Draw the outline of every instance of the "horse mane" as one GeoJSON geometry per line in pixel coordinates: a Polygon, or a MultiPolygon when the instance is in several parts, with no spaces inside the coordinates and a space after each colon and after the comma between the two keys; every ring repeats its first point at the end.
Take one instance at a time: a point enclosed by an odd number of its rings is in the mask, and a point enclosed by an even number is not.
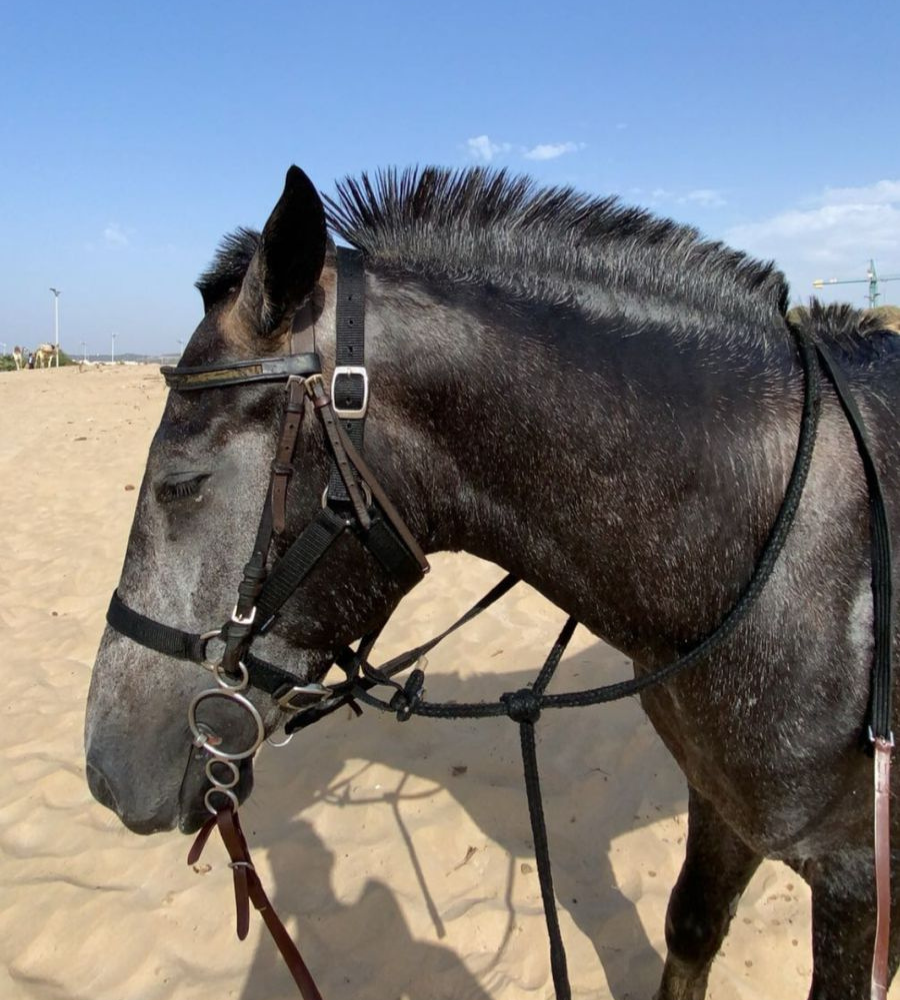
{"type": "Polygon", "coordinates": [[[329,226],[338,236],[365,253],[368,265],[377,270],[426,276],[441,283],[487,284],[521,297],[579,305],[589,313],[605,309],[612,295],[620,307],[623,299],[649,299],[688,307],[692,313],[750,314],[769,323],[787,311],[787,283],[772,263],[761,263],[718,242],[705,240],[695,228],[655,216],[643,209],[621,205],[616,197],[595,197],[567,187],[540,187],[529,177],[481,167],[456,170],[428,167],[386,170],[340,181],[335,199],[325,198],[329,226]]]}
{"type": "Polygon", "coordinates": [[[880,362],[888,355],[896,355],[900,349],[900,336],[882,323],[879,317],[868,314],[848,304],[840,303],[825,304],[813,298],[808,306],[792,310],[787,319],[791,325],[799,328],[813,339],[821,341],[827,348],[840,355],[845,361],[858,366],[880,362]]]}
{"type": "MultiPolygon", "coordinates": [[[[418,276],[445,285],[487,285],[518,298],[578,307],[591,315],[629,310],[640,318],[649,318],[648,312],[688,315],[699,327],[717,327],[725,317],[745,318],[769,329],[786,314],[788,291],[785,279],[772,263],[762,263],[717,241],[705,240],[695,228],[656,216],[643,209],[624,206],[614,197],[595,197],[567,187],[540,187],[529,177],[486,168],[451,169],[430,167],[386,170],[338,182],[335,199],[324,197],[330,231],[365,254],[367,266],[378,272],[418,276]]],[[[259,242],[259,231],[243,227],[225,237],[208,269],[196,281],[207,309],[241,282],[259,242]]]]}

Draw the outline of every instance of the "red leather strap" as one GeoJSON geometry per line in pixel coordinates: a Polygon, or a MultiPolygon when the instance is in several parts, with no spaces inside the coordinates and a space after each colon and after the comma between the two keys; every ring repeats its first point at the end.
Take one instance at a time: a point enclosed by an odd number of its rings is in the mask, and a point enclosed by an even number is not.
{"type": "Polygon", "coordinates": [[[229,808],[218,812],[201,829],[188,855],[188,864],[194,864],[198,859],[214,827],[218,828],[230,857],[233,874],[237,914],[237,936],[242,940],[246,937],[249,927],[249,902],[259,911],[304,1000],[322,1000],[321,995],[307,967],[282,922],[275,912],[255,871],[237,813],[229,808]]]}
{"type": "Polygon", "coordinates": [[[890,934],[891,894],[890,807],[890,779],[892,743],[884,738],[876,738],[874,742],[874,828],[876,895],[877,904],[876,919],[876,931],[871,980],[871,1000],[887,1000],[890,934]]]}

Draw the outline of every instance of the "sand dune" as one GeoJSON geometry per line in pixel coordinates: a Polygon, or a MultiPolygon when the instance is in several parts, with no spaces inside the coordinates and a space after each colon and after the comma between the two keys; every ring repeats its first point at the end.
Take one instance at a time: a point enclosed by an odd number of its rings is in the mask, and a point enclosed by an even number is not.
{"type": "MultiPolygon", "coordinates": [[[[164,386],[154,368],[109,368],[15,373],[0,376],[0,498],[5,529],[0,622],[4,654],[1,744],[6,791],[0,807],[0,999],[159,1000],[163,998],[269,1000],[296,995],[255,914],[249,940],[235,941],[227,858],[218,843],[210,844],[196,872],[184,864],[188,841],[176,833],[145,839],[130,834],[88,794],[83,773],[82,724],[90,671],[110,592],[116,583],[149,443],[164,403],[164,386]]],[[[453,723],[415,719],[405,726],[370,712],[357,721],[339,713],[278,751],[266,747],[257,766],[257,789],[242,814],[261,875],[328,1000],[507,1000],[552,997],[547,947],[518,755],[517,729],[507,720],[453,723]]],[[[682,857],[686,801],[685,783],[637,706],[632,702],[544,717],[539,725],[539,751],[561,920],[576,997],[651,998],[662,968],[664,908],[682,857]]],[[[805,997],[811,969],[808,891],[788,868],[766,863],[751,883],[710,981],[711,1000],[805,997]]],[[[518,587],[498,606],[430,657],[429,697],[490,698],[530,680],[564,617],[528,588],[518,587]]],[[[404,602],[379,649],[385,657],[437,632],[501,575],[498,569],[468,557],[438,557],[432,575],[404,602]]],[[[627,673],[625,658],[580,629],[554,685],[592,685],[627,673]]]]}

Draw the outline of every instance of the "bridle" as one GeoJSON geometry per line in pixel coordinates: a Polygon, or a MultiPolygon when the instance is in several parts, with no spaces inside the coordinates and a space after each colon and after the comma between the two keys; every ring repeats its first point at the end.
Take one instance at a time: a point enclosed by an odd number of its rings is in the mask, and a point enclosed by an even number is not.
{"type": "Polygon", "coordinates": [[[111,628],[158,653],[200,664],[213,672],[216,686],[195,696],[188,713],[195,746],[208,752],[206,807],[213,816],[203,827],[188,858],[195,862],[212,829],[218,827],[232,859],[238,912],[238,937],[247,934],[248,900],[259,909],[306,1000],[322,1000],[306,966],[271,907],[252,866],[237,815],[238,761],[252,757],[266,737],[261,714],[244,692],[252,687],[268,694],[289,717],[284,728],[292,734],[347,703],[358,712],[358,700],[403,719],[416,715],[450,719],[507,715],[519,725],[530,816],[550,944],[553,978],[558,1000],[571,997],[553,892],[548,843],[539,786],[534,729],[542,709],[587,706],[630,696],[664,682],[712,655],[743,621],[768,580],[792,526],[809,471],[821,404],[819,367],[828,377],[853,431],[865,471],[870,503],[875,638],[868,723],[869,744],[875,760],[875,854],[877,907],[871,995],[881,1000],[886,996],[890,909],[889,785],[893,735],[891,729],[892,684],[891,549],[886,508],[865,425],[843,373],[822,345],[792,327],[804,371],[804,399],[797,451],[783,502],[749,581],[718,626],[678,659],[640,677],[584,691],[550,694],[545,691],[578,622],[570,616],[533,684],[493,702],[435,704],[424,700],[424,672],[416,667],[402,686],[391,678],[417,661],[445,637],[496,601],[518,581],[509,575],[444,633],[374,669],[367,661],[381,629],[361,636],[356,651],[342,647],[334,657],[347,676],[340,684],[302,683],[292,671],[254,656],[252,640],[267,633],[282,608],[340,536],[351,532],[405,592],[412,588],[429,568],[426,556],[362,456],[370,385],[365,364],[365,278],[362,253],[337,249],[336,356],[329,394],[314,343],[309,344],[311,302],[304,303],[292,319],[290,354],[194,367],[164,367],[161,371],[170,390],[185,392],[266,382],[285,382],[285,398],[270,480],[251,555],[244,569],[234,609],[222,627],[195,634],[156,621],[129,607],[114,592],[106,617],[111,628]],[[285,532],[287,490],[294,471],[292,462],[308,398],[322,426],[331,456],[331,470],[320,511],[271,567],[267,564],[274,537],[285,532]],[[210,698],[226,698],[249,714],[257,731],[251,746],[226,751],[220,737],[198,719],[197,707],[210,698]],[[215,638],[225,643],[220,660],[208,660],[207,645],[215,638]],[[389,703],[371,695],[377,684],[394,688],[389,703]]]}
{"type": "MultiPolygon", "coordinates": [[[[221,692],[255,688],[270,696],[281,710],[291,714],[332,692],[319,683],[302,683],[291,670],[254,656],[250,648],[254,639],[269,632],[281,610],[341,534],[352,533],[406,592],[430,569],[423,551],[361,454],[369,396],[369,380],[364,358],[364,273],[361,253],[341,248],[337,249],[336,358],[329,394],[323,377],[321,361],[310,340],[312,304],[308,301],[295,312],[291,328],[291,354],[191,367],[162,367],[167,387],[181,393],[269,382],[285,382],[285,395],[270,479],[252,550],[239,585],[233,610],[223,626],[195,634],[154,620],[131,608],[114,592],[106,620],[117,631],[144,646],[169,656],[192,661],[212,670],[221,692]],[[308,398],[311,402],[328,442],[333,465],[320,510],[278,560],[268,566],[273,540],[285,532],[287,491],[294,472],[292,463],[308,398]],[[212,662],[206,647],[215,639],[225,643],[220,660],[212,662]]],[[[336,658],[350,674],[359,667],[359,656],[343,648],[336,658]]]]}
{"type": "Polygon", "coordinates": [[[269,483],[250,558],[245,565],[234,608],[223,626],[195,634],[153,619],[130,607],[114,591],[107,613],[107,623],[119,633],[158,653],[196,663],[212,671],[216,685],[195,695],[187,710],[194,746],[207,752],[205,806],[212,816],[202,827],[189,855],[189,863],[196,862],[213,828],[218,828],[232,861],[239,939],[248,933],[250,901],[260,912],[305,1000],[321,1000],[320,994],[298,950],[271,905],[254,868],[238,817],[239,762],[253,757],[267,736],[261,713],[245,692],[251,688],[264,692],[288,716],[330,697],[337,705],[356,684],[361,667],[373,672],[366,660],[381,629],[362,636],[356,652],[346,647],[335,652],[335,661],[346,671],[346,682],[329,688],[318,682],[303,682],[290,670],[255,656],[250,648],[254,639],[267,633],[283,608],[339,537],[351,532],[405,593],[430,569],[423,551],[361,454],[369,399],[369,383],[364,354],[365,280],[362,253],[340,247],[336,253],[337,276],[335,362],[329,394],[315,344],[312,296],[302,303],[292,318],[290,354],[196,366],[166,366],[161,369],[168,388],[181,393],[262,383],[285,382],[285,395],[269,483]],[[273,540],[285,532],[288,487],[294,473],[293,460],[308,399],[319,419],[331,456],[331,473],[323,494],[321,509],[272,566],[268,566],[273,540]],[[249,715],[255,735],[245,746],[226,748],[223,738],[198,718],[198,708],[209,699],[223,699],[249,715]],[[211,661],[206,648],[215,639],[225,643],[220,659],[211,661]]]}

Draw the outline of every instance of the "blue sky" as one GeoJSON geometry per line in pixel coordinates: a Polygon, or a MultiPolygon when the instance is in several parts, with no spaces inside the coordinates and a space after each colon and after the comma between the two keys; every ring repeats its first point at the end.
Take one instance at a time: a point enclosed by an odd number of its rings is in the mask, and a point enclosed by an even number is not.
{"type": "MultiPolygon", "coordinates": [[[[193,283],[222,235],[240,224],[260,226],[277,198],[287,166],[294,161],[325,191],[343,174],[394,164],[433,163],[454,166],[485,162],[647,206],[764,257],[774,257],[787,273],[795,300],[808,297],[813,277],[863,277],[871,255],[882,273],[900,273],[900,132],[898,125],[900,5],[893,3],[691,2],[412,2],[190,2],[3,2],[0,16],[0,342],[32,344],[53,337],[52,285],[60,288],[61,343],[72,353],[109,350],[110,333],[117,332],[117,351],[173,351],[189,336],[202,311],[193,283]]],[[[864,284],[825,292],[864,305],[864,284]]],[[[883,285],[883,302],[900,302],[900,281],[883,285]]]]}

